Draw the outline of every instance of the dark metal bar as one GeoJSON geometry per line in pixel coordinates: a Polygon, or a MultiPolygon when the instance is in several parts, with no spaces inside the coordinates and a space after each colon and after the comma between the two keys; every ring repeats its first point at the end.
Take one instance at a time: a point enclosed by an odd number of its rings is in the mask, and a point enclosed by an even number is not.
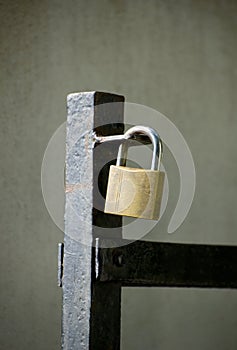
{"type": "MultiPolygon", "coordinates": [[[[98,177],[103,178],[108,169],[107,161],[113,163],[116,157],[118,148],[114,145],[108,145],[100,149],[101,145],[95,148],[94,133],[103,136],[123,133],[123,97],[107,93],[97,92],[84,92],[69,95],[68,100],[66,169],[65,185],[66,189],[65,224],[63,275],[62,285],[63,291],[62,349],[67,350],[86,350],[115,349],[119,348],[120,320],[120,302],[121,284],[117,283],[110,289],[111,297],[108,291],[95,283],[93,267],[93,257],[92,252],[93,240],[96,236],[106,238],[102,229],[103,226],[116,227],[121,227],[121,220],[105,214],[98,207],[96,201],[98,197],[98,177]],[[107,314],[102,318],[100,313],[105,304],[105,294],[108,298],[107,314]],[[113,324],[117,334],[113,331],[110,337],[106,332],[109,322],[113,324]],[[100,321],[101,325],[97,326],[100,321]]],[[[117,229],[119,237],[122,229],[117,229]]]]}
{"type": "MultiPolygon", "coordinates": [[[[94,264],[96,256],[92,253],[92,279],[91,302],[90,329],[90,350],[120,350],[120,344],[121,310],[121,282],[106,284],[96,283],[94,264]]],[[[93,232],[94,242],[98,241],[98,237],[110,238],[110,231],[112,236],[116,234],[115,238],[121,239],[122,233],[122,218],[118,216],[109,215],[98,209],[97,197],[98,197],[97,189],[99,182],[100,192],[105,199],[109,170],[110,164],[115,164],[118,151],[118,142],[110,142],[96,147],[97,152],[94,152],[93,167],[94,180],[93,193],[94,204],[93,213],[93,232]],[[108,230],[109,233],[105,233],[103,228],[113,228],[117,230],[108,230]]],[[[118,135],[122,133],[124,129],[123,120],[123,107],[124,97],[110,94],[96,94],[95,105],[98,106],[97,111],[101,111],[95,121],[95,125],[96,135],[103,136],[112,135],[118,135]],[[106,128],[103,124],[111,123],[106,128]],[[121,102],[114,104],[110,102],[121,102]]],[[[93,248],[93,253],[96,251],[93,248]]]]}
{"type": "Polygon", "coordinates": [[[180,287],[222,288],[237,288],[237,247],[233,246],[200,245],[190,244],[160,243],[157,242],[137,241],[132,243],[127,241],[128,244],[118,248],[99,249],[97,253],[97,265],[98,273],[97,280],[103,282],[121,282],[123,286],[157,286],[180,287]]]}
{"type": "Polygon", "coordinates": [[[96,283],[93,285],[92,306],[91,310],[90,333],[90,350],[120,350],[120,328],[121,320],[120,322],[121,314],[121,283],[96,283]]]}

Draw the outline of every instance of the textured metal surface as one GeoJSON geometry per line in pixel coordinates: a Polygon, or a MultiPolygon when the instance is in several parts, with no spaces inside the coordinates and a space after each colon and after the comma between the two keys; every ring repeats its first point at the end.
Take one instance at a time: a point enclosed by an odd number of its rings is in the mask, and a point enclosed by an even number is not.
{"type": "Polygon", "coordinates": [[[121,282],[123,286],[153,286],[188,287],[217,288],[237,288],[237,247],[231,246],[221,246],[167,243],[162,243],[142,241],[136,241],[132,243],[118,248],[100,249],[97,254],[97,264],[98,276],[96,280],[106,282],[121,282]]]}
{"type": "Polygon", "coordinates": [[[81,188],[76,188],[72,191],[66,192],[65,223],[64,254],[63,298],[63,332],[62,336],[63,340],[63,349],[88,349],[89,345],[89,319],[91,280],[91,255],[92,233],[92,214],[91,210],[93,201],[92,189],[93,173],[93,144],[92,137],[79,138],[80,134],[93,129],[94,109],[94,92],[88,93],[74,94],[68,95],[67,139],[66,140],[67,147],[66,162],[66,186],[70,186],[74,184],[82,184],[81,188]],[[87,245],[81,244],[82,238],[87,245]],[[75,144],[75,151],[71,151],[75,144]],[[76,156],[80,153],[80,157],[76,156]]]}
{"type": "MultiPolygon", "coordinates": [[[[92,281],[93,276],[92,269],[92,248],[93,236],[102,235],[101,226],[110,223],[121,227],[121,220],[115,222],[99,210],[93,208],[97,195],[96,190],[99,172],[106,159],[114,159],[112,147],[103,148],[103,158],[100,152],[95,152],[93,135],[95,130],[98,135],[105,135],[123,132],[122,126],[123,120],[123,103],[113,104],[108,102],[123,102],[124,97],[106,93],[92,92],[69,94],[68,101],[66,171],[66,195],[65,218],[64,261],[63,288],[63,300],[62,347],[66,350],[74,350],[103,349],[99,344],[96,329],[91,334],[95,336],[90,339],[90,323],[94,326],[99,318],[97,314],[101,309],[100,293],[97,293],[92,281]],[[91,303],[95,305],[91,314],[91,303]],[[121,122],[121,125],[115,124],[121,122]]],[[[120,325],[120,313],[116,317],[116,322],[120,325]]],[[[104,349],[110,349],[111,339],[109,345],[105,344],[104,349]]],[[[120,297],[116,302],[120,305],[120,297]]]]}

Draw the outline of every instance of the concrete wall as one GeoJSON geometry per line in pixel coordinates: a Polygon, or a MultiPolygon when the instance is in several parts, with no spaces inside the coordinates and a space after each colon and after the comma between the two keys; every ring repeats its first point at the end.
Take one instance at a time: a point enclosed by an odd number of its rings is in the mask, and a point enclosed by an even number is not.
{"type": "MultiPolygon", "coordinates": [[[[65,98],[69,92],[92,90],[110,91],[125,95],[127,101],[143,104],[156,109],[168,116],[180,130],[186,139],[194,156],[197,174],[197,188],[194,202],[188,218],[174,235],[167,235],[166,229],[177,199],[177,169],[169,152],[165,155],[170,184],[171,195],[166,212],[159,226],[152,231],[147,239],[152,240],[230,244],[237,244],[236,232],[237,224],[236,208],[237,204],[236,188],[237,184],[236,145],[237,124],[236,120],[237,50],[236,44],[237,26],[237,2],[233,0],[130,1],[120,0],[17,1],[6,0],[0,2],[0,15],[1,105],[0,149],[1,159],[1,198],[0,209],[1,215],[0,348],[10,350],[55,350],[60,348],[61,291],[56,286],[56,268],[57,242],[62,241],[63,235],[52,222],[44,205],[40,184],[40,171],[42,158],[49,139],[55,130],[66,119],[65,98]]],[[[123,290],[122,341],[122,350],[156,349],[167,350],[236,349],[237,343],[236,325],[237,291],[214,291],[164,289],[128,288],[123,290]]]]}

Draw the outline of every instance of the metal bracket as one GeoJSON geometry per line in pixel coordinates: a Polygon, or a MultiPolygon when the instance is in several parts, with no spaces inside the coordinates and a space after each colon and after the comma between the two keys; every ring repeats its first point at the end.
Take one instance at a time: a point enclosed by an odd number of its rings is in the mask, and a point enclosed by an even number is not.
{"type": "Polygon", "coordinates": [[[132,137],[133,138],[127,139],[124,134],[118,135],[102,136],[98,136],[95,132],[93,136],[95,144],[101,144],[107,142],[113,142],[118,141],[123,142],[125,141],[130,143],[130,146],[137,146],[141,144],[146,145],[152,144],[150,138],[144,135],[137,134],[132,137]]]}

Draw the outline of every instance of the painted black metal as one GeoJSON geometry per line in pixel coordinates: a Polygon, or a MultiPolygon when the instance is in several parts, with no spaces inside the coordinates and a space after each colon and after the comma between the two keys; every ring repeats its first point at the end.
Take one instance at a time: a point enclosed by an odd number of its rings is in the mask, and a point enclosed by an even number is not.
{"type": "Polygon", "coordinates": [[[97,255],[98,259],[97,264],[97,269],[99,268],[97,280],[103,282],[120,282],[124,286],[153,286],[217,288],[237,288],[237,247],[233,246],[200,245],[190,244],[163,243],[144,241],[135,241],[135,242],[116,248],[111,248],[107,249],[99,248],[97,255]]]}
{"type": "MultiPolygon", "coordinates": [[[[92,258],[92,273],[91,296],[90,329],[90,339],[89,346],[90,350],[120,350],[120,345],[121,308],[121,283],[117,282],[108,284],[101,283],[97,283],[94,269],[95,263],[95,251],[93,247],[92,258]]],[[[94,152],[94,159],[93,163],[94,169],[94,181],[98,181],[100,192],[105,198],[107,186],[109,170],[110,165],[115,164],[118,147],[118,142],[108,143],[103,145],[103,152],[100,151],[98,144],[98,152],[94,152]]],[[[117,239],[121,239],[122,233],[122,217],[107,214],[97,209],[95,204],[93,210],[93,228],[94,246],[96,245],[95,241],[100,237],[106,242],[105,238],[110,239],[116,231],[117,239]],[[120,228],[113,231],[111,235],[109,235],[99,228],[110,228],[113,227],[120,228]]],[[[96,128],[96,135],[101,136],[110,135],[114,135],[123,133],[123,124],[119,124],[115,127],[106,129],[102,128],[96,128]]],[[[121,111],[114,107],[113,114],[115,119],[121,116],[121,111]]],[[[96,192],[97,184],[94,183],[94,199],[96,202],[96,192]]],[[[104,109],[105,117],[108,112],[104,109]]],[[[98,103],[103,102],[99,100],[98,103]]]]}
{"type": "Polygon", "coordinates": [[[117,283],[93,283],[92,296],[91,314],[90,325],[90,350],[120,350],[120,328],[121,320],[120,322],[121,314],[121,283],[119,282],[117,283]]]}

